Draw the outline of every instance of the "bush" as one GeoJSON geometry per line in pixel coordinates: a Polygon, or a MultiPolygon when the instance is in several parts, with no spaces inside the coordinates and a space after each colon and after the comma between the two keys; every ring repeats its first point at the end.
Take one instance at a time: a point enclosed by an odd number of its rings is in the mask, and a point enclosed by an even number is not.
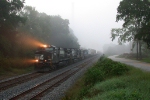
{"type": "MultiPolygon", "coordinates": [[[[113,80],[106,83],[108,84],[101,84],[103,85],[102,87],[98,89],[99,88],[92,88],[95,84],[100,83],[104,83],[101,81],[103,81],[111,77],[114,77],[119,76],[125,73],[129,70],[127,66],[124,64],[120,64],[122,63],[115,62],[109,59],[104,56],[101,56],[101,57],[96,64],[95,64],[89,69],[88,70],[85,74],[82,80],[83,80],[83,82],[81,86],[82,88],[75,94],[77,94],[76,97],[70,98],[72,97],[68,96],[69,100],[83,100],[83,98],[88,97],[93,97],[94,94],[97,97],[96,95],[98,95],[102,93],[106,90],[106,91],[111,90],[109,91],[116,90],[116,88],[123,89],[126,87],[126,83],[125,85],[124,81],[118,80],[113,80]],[[103,89],[104,88],[106,89],[103,89]]],[[[126,90],[120,90],[124,92],[119,94],[120,89],[115,92],[111,92],[103,97],[105,98],[109,98],[110,99],[105,99],[106,100],[110,100],[111,97],[114,98],[112,97],[117,98],[115,99],[122,97],[120,96],[130,97],[131,99],[138,98],[138,93],[131,93],[131,95],[129,94],[125,94],[125,92],[126,90]]],[[[95,97],[93,100],[99,100],[98,96],[98,98],[95,99],[95,97]]],[[[102,99],[100,99],[101,100],[103,100],[103,98],[102,99]]],[[[66,98],[65,100],[67,100],[66,98]]]]}
{"type": "Polygon", "coordinates": [[[100,62],[104,60],[106,58],[103,54],[99,59],[98,61],[100,62]]]}
{"type": "Polygon", "coordinates": [[[97,82],[103,81],[104,79],[104,73],[98,68],[93,67],[91,68],[87,71],[87,72],[85,76],[85,85],[93,85],[97,82]]]}
{"type": "Polygon", "coordinates": [[[102,63],[96,63],[100,65],[95,65],[100,68],[101,72],[102,70],[106,76],[118,76],[123,74],[129,70],[126,66],[127,65],[117,62],[115,62],[110,59],[106,58],[106,59],[101,62],[102,63]]]}
{"type": "Polygon", "coordinates": [[[107,78],[111,76],[111,77],[115,76],[119,76],[123,74],[129,70],[126,66],[125,64],[120,64],[122,63],[115,62],[110,59],[106,58],[107,57],[102,56],[95,65],[86,72],[84,79],[84,85],[82,89],[80,90],[78,99],[81,98],[82,98],[87,94],[88,94],[90,88],[96,84],[97,83],[102,81],[107,78]]]}
{"type": "Polygon", "coordinates": [[[85,74],[83,86],[80,91],[78,95],[77,100],[79,100],[85,96],[87,94],[88,94],[89,91],[88,90],[96,83],[104,80],[104,73],[97,67],[93,67],[89,69],[88,70],[85,74]]]}

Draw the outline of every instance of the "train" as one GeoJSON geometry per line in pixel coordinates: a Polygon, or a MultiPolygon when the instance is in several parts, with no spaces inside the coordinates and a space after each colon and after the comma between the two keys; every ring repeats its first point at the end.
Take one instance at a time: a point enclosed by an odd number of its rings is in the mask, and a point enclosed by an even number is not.
{"type": "Polygon", "coordinates": [[[35,52],[35,62],[34,67],[35,71],[42,72],[44,72],[55,69],[62,66],[66,66],[70,64],[72,64],[76,62],[80,61],[96,54],[96,50],[92,49],[85,49],[71,48],[67,48],[57,47],[53,45],[45,45],[38,47],[36,51],[35,52]]]}

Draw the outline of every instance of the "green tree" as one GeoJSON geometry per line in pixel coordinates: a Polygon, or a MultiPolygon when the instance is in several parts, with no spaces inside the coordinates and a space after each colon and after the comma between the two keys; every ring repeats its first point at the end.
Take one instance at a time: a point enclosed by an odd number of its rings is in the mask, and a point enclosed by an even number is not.
{"type": "MultiPolygon", "coordinates": [[[[137,59],[140,59],[138,58],[142,59],[142,55],[141,46],[142,48],[141,42],[138,38],[136,39],[135,37],[139,30],[138,25],[137,27],[137,22],[133,20],[129,22],[122,28],[114,29],[111,30],[111,34],[112,42],[117,36],[118,38],[118,43],[121,44],[127,42],[134,41],[133,44],[137,43],[136,44],[137,49],[136,47],[137,50],[137,59]]],[[[134,46],[133,47],[134,49],[134,46]]]]}
{"type": "Polygon", "coordinates": [[[69,26],[69,20],[67,19],[63,19],[59,16],[51,16],[44,13],[39,13],[34,7],[26,6],[21,13],[21,15],[27,18],[26,24],[25,25],[21,24],[19,28],[25,35],[25,33],[33,36],[34,37],[38,38],[38,40],[43,42],[44,43],[55,45],[60,47],[71,48],[79,48],[79,46],[77,38],[74,36],[73,31],[70,31],[69,26]]]}
{"type": "Polygon", "coordinates": [[[124,20],[124,22],[123,26],[125,27],[128,23],[129,22],[133,20],[134,19],[136,21],[137,25],[140,30],[138,32],[135,36],[135,38],[140,39],[146,42],[149,48],[150,46],[150,35],[148,31],[150,30],[150,29],[147,28],[147,31],[142,31],[145,30],[145,27],[148,27],[150,23],[150,4],[149,0],[122,0],[120,3],[120,4],[117,10],[117,12],[118,10],[116,19],[117,21],[122,20],[124,20]]]}
{"type": "Polygon", "coordinates": [[[1,41],[0,46],[1,50],[0,48],[0,54],[3,55],[8,56],[12,56],[16,53],[11,53],[16,49],[15,45],[16,41],[17,27],[20,23],[25,23],[26,20],[27,19],[22,16],[20,16],[20,12],[24,5],[24,0],[0,0],[0,39],[1,41]]]}
{"type": "Polygon", "coordinates": [[[17,25],[19,24],[17,23],[23,23],[25,22],[25,18],[23,18],[23,17],[19,15],[20,10],[22,9],[24,5],[23,6],[24,0],[23,1],[19,0],[0,0],[0,33],[4,35],[9,34],[13,33],[11,32],[15,30],[17,25]]]}

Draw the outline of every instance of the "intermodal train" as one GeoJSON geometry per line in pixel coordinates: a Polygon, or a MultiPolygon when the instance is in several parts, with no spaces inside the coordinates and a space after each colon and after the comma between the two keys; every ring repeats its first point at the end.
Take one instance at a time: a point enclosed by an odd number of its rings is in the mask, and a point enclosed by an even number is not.
{"type": "Polygon", "coordinates": [[[53,45],[44,45],[40,47],[35,51],[35,71],[42,72],[48,71],[54,69],[56,69],[58,67],[68,65],[79,61],[89,57],[89,56],[94,55],[96,54],[96,50],[92,49],[85,49],[69,48],[65,48],[57,47],[53,45]]]}

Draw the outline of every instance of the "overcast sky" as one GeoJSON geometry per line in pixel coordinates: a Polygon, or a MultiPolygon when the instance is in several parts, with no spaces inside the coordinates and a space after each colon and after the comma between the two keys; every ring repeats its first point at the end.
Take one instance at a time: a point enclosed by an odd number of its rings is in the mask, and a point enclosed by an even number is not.
{"type": "Polygon", "coordinates": [[[92,48],[98,50],[103,50],[103,45],[106,44],[112,43],[117,44],[117,40],[116,39],[113,43],[111,40],[111,29],[114,28],[118,28],[122,27],[122,22],[117,23],[116,21],[117,7],[119,6],[119,2],[122,0],[25,0],[25,5],[29,5],[30,6],[35,7],[38,12],[43,12],[49,15],[59,15],[64,19],[69,19],[70,23],[70,25],[69,25],[73,30],[75,35],[78,39],[79,43],[80,43],[81,47],[92,48]]]}

